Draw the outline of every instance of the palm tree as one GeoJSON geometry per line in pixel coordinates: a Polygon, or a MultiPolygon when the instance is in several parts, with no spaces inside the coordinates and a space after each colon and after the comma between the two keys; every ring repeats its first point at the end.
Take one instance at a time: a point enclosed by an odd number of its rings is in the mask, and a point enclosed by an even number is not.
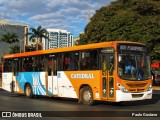
{"type": "Polygon", "coordinates": [[[36,28],[31,28],[29,29],[33,32],[26,34],[29,35],[30,35],[29,40],[31,40],[35,39],[36,45],[36,50],[38,50],[38,39],[41,43],[42,42],[42,38],[49,39],[48,35],[48,31],[46,29],[42,29],[41,25],[39,26],[35,29],[36,28]]]}
{"type": "Polygon", "coordinates": [[[9,44],[9,53],[10,51],[10,47],[12,43],[19,42],[19,40],[17,34],[13,33],[11,33],[7,32],[3,34],[0,40],[0,42],[5,42],[9,44]]]}
{"type": "Polygon", "coordinates": [[[20,52],[19,49],[20,51],[20,46],[18,45],[14,45],[16,46],[12,46],[10,49],[10,53],[9,51],[10,54],[19,53],[20,52]]]}

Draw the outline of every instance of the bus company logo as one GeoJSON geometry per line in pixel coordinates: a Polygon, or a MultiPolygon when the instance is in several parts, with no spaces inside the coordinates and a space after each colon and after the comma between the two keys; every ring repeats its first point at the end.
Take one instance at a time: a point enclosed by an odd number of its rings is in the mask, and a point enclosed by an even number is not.
{"type": "Polygon", "coordinates": [[[2,117],[11,117],[11,112],[2,112],[2,117]]]}
{"type": "Polygon", "coordinates": [[[60,78],[61,78],[61,73],[57,73],[57,77],[60,78]]]}
{"type": "Polygon", "coordinates": [[[71,78],[75,78],[86,79],[94,79],[95,78],[93,73],[87,73],[89,74],[85,73],[87,74],[71,74],[71,78]]]}
{"type": "Polygon", "coordinates": [[[16,117],[14,118],[22,117],[20,118],[29,117],[42,117],[42,113],[36,112],[38,113],[34,112],[21,112],[23,113],[19,112],[2,112],[2,117],[7,118],[5,117],[9,118],[13,117],[11,118],[16,117]]]}

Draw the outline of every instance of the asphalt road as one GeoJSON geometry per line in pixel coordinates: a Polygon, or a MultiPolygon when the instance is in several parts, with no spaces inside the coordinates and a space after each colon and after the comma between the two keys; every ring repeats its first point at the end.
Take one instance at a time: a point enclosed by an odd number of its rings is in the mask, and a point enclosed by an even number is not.
{"type": "MultiPolygon", "coordinates": [[[[117,119],[128,119],[128,117],[132,117],[133,116],[137,118],[142,120],[142,115],[144,119],[145,118],[149,118],[144,115],[148,115],[151,113],[152,115],[156,115],[160,117],[160,91],[154,91],[153,98],[152,100],[137,101],[131,102],[125,102],[121,104],[110,103],[102,102],[98,102],[94,105],[93,106],[89,106],[81,104],[78,103],[77,100],[69,99],[52,98],[39,96],[37,98],[33,99],[28,99],[23,95],[19,95],[7,92],[1,89],[0,90],[0,109],[1,113],[5,111],[14,113],[16,114],[12,116],[12,119],[22,119],[18,116],[17,118],[18,113],[23,114],[27,116],[31,114],[29,113],[36,113],[39,118],[41,113],[42,118],[40,119],[44,119],[46,116],[48,120],[49,119],[53,119],[52,117],[60,119],[79,119],[81,120],[82,116],[84,118],[90,119],[88,118],[92,117],[92,119],[99,119],[97,118],[106,119],[108,116],[111,120],[113,116],[117,119]]],[[[0,117],[0,119],[5,120],[9,119],[6,117],[0,117]]],[[[157,119],[159,118],[155,116],[153,117],[148,117],[151,118],[157,119]]],[[[30,118],[28,119],[32,119],[34,118],[30,118]]]]}

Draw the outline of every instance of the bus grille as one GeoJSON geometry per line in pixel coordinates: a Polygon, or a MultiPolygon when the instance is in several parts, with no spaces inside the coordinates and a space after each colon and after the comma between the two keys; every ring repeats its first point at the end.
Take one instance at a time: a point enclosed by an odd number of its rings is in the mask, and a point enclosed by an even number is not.
{"type": "Polygon", "coordinates": [[[135,93],[140,92],[144,92],[148,83],[126,83],[128,90],[128,92],[135,93]]]}
{"type": "Polygon", "coordinates": [[[140,92],[144,92],[146,90],[142,88],[135,88],[133,89],[128,89],[128,92],[135,93],[140,92]]]}
{"type": "Polygon", "coordinates": [[[132,83],[127,83],[126,85],[131,88],[133,88],[144,87],[148,84],[146,83],[134,83],[136,84],[132,83]]]}

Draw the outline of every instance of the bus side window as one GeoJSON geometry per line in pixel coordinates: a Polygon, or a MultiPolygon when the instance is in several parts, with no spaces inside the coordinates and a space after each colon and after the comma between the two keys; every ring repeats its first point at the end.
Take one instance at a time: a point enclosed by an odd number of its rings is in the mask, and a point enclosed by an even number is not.
{"type": "Polygon", "coordinates": [[[74,70],[78,70],[79,59],[77,58],[79,58],[78,53],[70,53],[70,59],[69,70],[72,70],[70,71],[74,70]]]}
{"type": "Polygon", "coordinates": [[[26,71],[33,71],[34,64],[33,63],[33,57],[26,57],[25,59],[24,57],[23,69],[21,70],[26,71]]]}
{"type": "Polygon", "coordinates": [[[79,53],[78,52],[74,54],[74,62],[75,70],[79,70],[79,53]]]}
{"type": "Polygon", "coordinates": [[[98,51],[96,50],[92,50],[90,51],[82,52],[81,54],[80,65],[80,69],[83,70],[94,70],[98,69],[98,51]]]}
{"type": "Polygon", "coordinates": [[[52,61],[49,57],[48,59],[48,63],[47,61],[48,67],[48,74],[50,77],[51,73],[51,69],[52,61]]]}
{"type": "Polygon", "coordinates": [[[87,70],[89,68],[89,64],[86,63],[90,60],[88,60],[87,52],[81,52],[80,65],[80,69],[83,70],[87,70]]]}
{"type": "Polygon", "coordinates": [[[81,70],[85,70],[87,65],[87,63],[85,59],[86,58],[82,58],[80,61],[80,68],[81,70]]]}
{"type": "Polygon", "coordinates": [[[44,68],[45,60],[44,56],[36,56],[35,59],[34,63],[35,69],[35,71],[41,72],[39,71],[44,71],[44,68]]]}
{"type": "Polygon", "coordinates": [[[33,57],[29,57],[29,70],[31,71],[35,70],[33,69],[34,65],[33,60],[34,58],[33,57]]]}
{"type": "Polygon", "coordinates": [[[24,72],[28,71],[28,65],[27,67],[28,63],[27,58],[23,58],[22,61],[23,62],[22,69],[23,73],[24,72]]]}
{"type": "Polygon", "coordinates": [[[64,63],[64,59],[62,58],[64,58],[63,53],[60,53],[59,56],[59,61],[58,59],[59,63],[58,70],[61,70],[59,71],[63,70],[64,66],[63,68],[64,63]]]}
{"type": "Polygon", "coordinates": [[[63,67],[64,69],[62,70],[69,70],[69,68],[70,62],[71,62],[69,53],[65,53],[64,56],[64,61],[63,59],[64,63],[63,67]]]}
{"type": "Polygon", "coordinates": [[[93,70],[97,70],[98,68],[98,51],[96,50],[94,50],[90,52],[90,69],[93,70]]]}
{"type": "Polygon", "coordinates": [[[11,72],[12,71],[11,66],[12,68],[11,63],[11,59],[5,59],[4,62],[4,72],[11,72]]]}
{"type": "Polygon", "coordinates": [[[53,75],[57,75],[57,60],[53,60],[53,75]]]}
{"type": "Polygon", "coordinates": [[[41,69],[40,64],[40,60],[39,56],[36,56],[34,62],[35,69],[34,67],[35,71],[40,71],[40,67],[41,69]]]}
{"type": "Polygon", "coordinates": [[[79,53],[78,52],[74,53],[76,52],[72,52],[68,53],[64,53],[63,66],[63,70],[69,71],[68,70],[70,71],[77,70],[78,70],[79,66],[78,68],[79,62],[79,53]]]}

